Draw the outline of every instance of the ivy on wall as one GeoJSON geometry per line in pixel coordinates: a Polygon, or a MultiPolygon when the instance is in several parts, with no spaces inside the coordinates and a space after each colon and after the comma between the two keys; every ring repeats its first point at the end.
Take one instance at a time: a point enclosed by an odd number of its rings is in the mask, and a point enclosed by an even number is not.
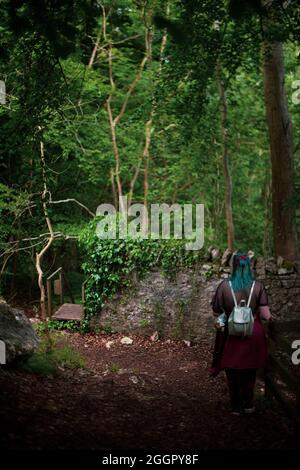
{"type": "Polygon", "coordinates": [[[81,233],[80,244],[83,251],[85,260],[82,267],[87,277],[85,307],[86,305],[86,317],[87,321],[103,307],[105,301],[121,289],[132,285],[134,276],[142,277],[152,269],[159,268],[166,277],[173,278],[180,269],[194,266],[203,260],[203,250],[195,251],[186,250],[186,240],[173,238],[156,240],[139,238],[113,239],[99,239],[96,234],[96,222],[92,221],[81,233]]]}

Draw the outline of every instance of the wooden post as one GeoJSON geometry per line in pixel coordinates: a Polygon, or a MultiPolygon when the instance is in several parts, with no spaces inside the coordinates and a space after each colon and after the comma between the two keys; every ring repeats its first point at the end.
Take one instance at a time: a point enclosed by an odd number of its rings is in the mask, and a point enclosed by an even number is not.
{"type": "Polygon", "coordinates": [[[82,287],[82,320],[84,320],[85,316],[85,288],[87,281],[87,279],[83,282],[82,287]]]}
{"type": "Polygon", "coordinates": [[[64,302],[64,291],[63,280],[63,276],[62,271],[59,272],[60,288],[60,304],[62,305],[64,302]]]}
{"type": "Polygon", "coordinates": [[[82,304],[86,303],[85,302],[85,281],[82,285],[82,304]]]}
{"type": "Polygon", "coordinates": [[[51,280],[48,279],[47,282],[47,292],[48,310],[48,317],[51,318],[52,314],[52,291],[51,280]]]}

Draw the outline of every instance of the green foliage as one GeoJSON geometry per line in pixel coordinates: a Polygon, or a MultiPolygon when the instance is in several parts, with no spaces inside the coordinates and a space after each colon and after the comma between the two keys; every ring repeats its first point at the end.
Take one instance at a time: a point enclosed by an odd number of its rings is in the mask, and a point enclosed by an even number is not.
{"type": "MultiPolygon", "coordinates": [[[[102,333],[107,335],[111,335],[113,332],[112,326],[108,323],[105,324],[99,329],[98,330],[99,333],[102,333]]],[[[96,329],[95,332],[97,333],[96,329]]]]}
{"type": "Polygon", "coordinates": [[[118,363],[111,363],[110,368],[109,366],[109,371],[112,373],[116,374],[120,371],[121,367],[118,363]]]}
{"type": "Polygon", "coordinates": [[[85,361],[78,351],[74,350],[69,344],[59,344],[62,338],[53,335],[51,338],[52,346],[50,351],[48,353],[47,346],[48,343],[45,338],[43,339],[37,352],[36,352],[28,359],[20,364],[20,367],[27,372],[43,376],[51,375],[57,373],[60,368],[72,369],[83,368],[85,367],[85,361]]]}
{"type": "Polygon", "coordinates": [[[150,320],[145,318],[143,319],[141,319],[139,324],[141,328],[147,328],[150,324],[150,320]]]}
{"type": "Polygon", "coordinates": [[[165,319],[164,316],[164,311],[163,307],[160,302],[159,302],[155,304],[154,316],[155,322],[155,327],[157,331],[159,334],[163,334],[164,324],[165,319]]]}
{"type": "Polygon", "coordinates": [[[57,369],[57,365],[53,362],[53,358],[52,354],[44,352],[42,353],[37,352],[33,354],[33,356],[28,359],[25,363],[20,366],[25,371],[34,374],[42,376],[46,376],[51,375],[55,373],[57,369]]]}
{"type": "Polygon", "coordinates": [[[8,237],[8,235],[17,234],[17,229],[12,228],[12,223],[22,216],[22,215],[27,209],[30,205],[31,196],[26,191],[22,192],[22,191],[19,192],[0,182],[0,216],[1,220],[0,233],[0,245],[2,249],[8,237]]]}
{"type": "Polygon", "coordinates": [[[86,286],[86,296],[87,318],[96,313],[103,305],[105,300],[126,286],[133,284],[134,274],[140,277],[144,275],[151,269],[160,267],[165,276],[174,277],[179,269],[193,266],[203,258],[203,251],[188,251],[185,247],[186,241],[177,239],[156,240],[139,238],[113,239],[99,239],[96,234],[96,221],[92,221],[82,232],[80,242],[84,255],[83,269],[88,278],[86,286]]]}
{"type": "MultiPolygon", "coordinates": [[[[76,321],[72,320],[67,321],[61,320],[49,319],[47,323],[47,328],[51,331],[64,331],[62,330],[76,331],[82,333],[86,333],[90,331],[88,322],[85,319],[81,322],[76,321]]],[[[37,332],[41,334],[45,333],[46,327],[44,323],[38,323],[36,327],[37,332]]]]}
{"type": "MultiPolygon", "coordinates": [[[[295,2],[275,1],[270,9],[262,12],[258,1],[185,0],[173,2],[162,0],[141,1],[123,0],[97,2],[86,0],[12,2],[3,0],[0,5],[0,80],[5,80],[7,91],[7,105],[0,105],[1,144],[0,149],[0,245],[1,269],[5,263],[0,290],[9,298],[16,294],[31,295],[30,301],[37,298],[35,256],[46,240],[35,238],[48,231],[41,206],[42,185],[40,158],[40,140],[44,141],[47,184],[53,200],[75,198],[95,212],[100,203],[115,203],[111,177],[117,173],[106,104],[110,92],[113,118],[119,113],[145,53],[145,15],[152,38],[152,55],[127,103],[126,111],[116,129],[120,161],[119,171],[124,195],[129,193],[136,168],[141,167],[134,186],[133,202],[143,202],[145,166],[143,155],[145,140],[145,127],[154,104],[150,149],[148,203],[205,203],[205,245],[213,244],[223,249],[227,247],[224,201],[224,178],[222,164],[223,145],[220,118],[220,100],[215,66],[221,63],[228,110],[228,150],[233,188],[232,198],[236,245],[243,250],[254,249],[257,254],[272,255],[272,235],[269,146],[266,125],[260,55],[262,38],[285,40],[286,80],[290,110],[294,122],[295,152],[297,222],[300,231],[300,161],[299,130],[300,106],[291,102],[293,82],[299,79],[300,6],[295,2]],[[114,87],[109,79],[108,43],[112,43],[114,87]],[[107,11],[106,39],[100,34],[103,17],[102,5],[107,11]],[[88,66],[98,35],[99,43],[92,67],[88,66]],[[167,27],[166,47],[161,58],[161,43],[167,27]],[[11,256],[8,250],[16,243],[20,251],[11,256]]],[[[76,251],[73,272],[83,262],[85,274],[92,275],[87,286],[89,315],[102,306],[105,299],[130,283],[134,272],[140,276],[156,266],[172,277],[180,267],[197,263],[197,256],[186,252],[180,241],[139,240],[100,241],[95,238],[92,229],[83,232],[80,251],[76,251]]],[[[73,202],[48,206],[54,231],[73,237],[79,235],[90,216],[73,202]]],[[[45,275],[71,258],[69,251],[70,239],[56,240],[42,262],[45,275]]],[[[52,324],[56,328],[88,330],[87,321],[80,325],[61,322],[52,324]]]]}

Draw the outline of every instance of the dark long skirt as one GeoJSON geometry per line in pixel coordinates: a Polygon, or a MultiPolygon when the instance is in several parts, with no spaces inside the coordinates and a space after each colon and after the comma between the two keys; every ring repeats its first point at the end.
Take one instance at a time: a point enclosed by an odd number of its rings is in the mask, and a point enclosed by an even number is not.
{"type": "Polygon", "coordinates": [[[244,338],[232,336],[228,336],[227,327],[224,333],[223,331],[217,330],[215,340],[212,365],[210,372],[212,376],[217,376],[222,369],[252,369],[263,368],[267,366],[268,353],[267,342],[262,324],[259,318],[255,318],[253,332],[251,337],[244,338]]]}
{"type": "Polygon", "coordinates": [[[235,336],[227,336],[224,346],[224,348],[220,362],[220,369],[252,369],[263,368],[267,366],[268,353],[266,336],[261,322],[259,318],[255,318],[253,332],[252,336],[243,338],[235,336]]]}

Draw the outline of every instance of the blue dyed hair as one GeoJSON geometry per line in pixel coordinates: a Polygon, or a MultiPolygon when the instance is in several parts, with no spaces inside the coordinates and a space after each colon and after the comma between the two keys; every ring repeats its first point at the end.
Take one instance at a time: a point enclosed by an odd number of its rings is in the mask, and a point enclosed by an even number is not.
{"type": "Polygon", "coordinates": [[[237,252],[233,257],[233,267],[232,274],[230,278],[234,292],[249,288],[254,279],[251,269],[250,260],[249,256],[245,253],[241,252],[237,252]]]}

